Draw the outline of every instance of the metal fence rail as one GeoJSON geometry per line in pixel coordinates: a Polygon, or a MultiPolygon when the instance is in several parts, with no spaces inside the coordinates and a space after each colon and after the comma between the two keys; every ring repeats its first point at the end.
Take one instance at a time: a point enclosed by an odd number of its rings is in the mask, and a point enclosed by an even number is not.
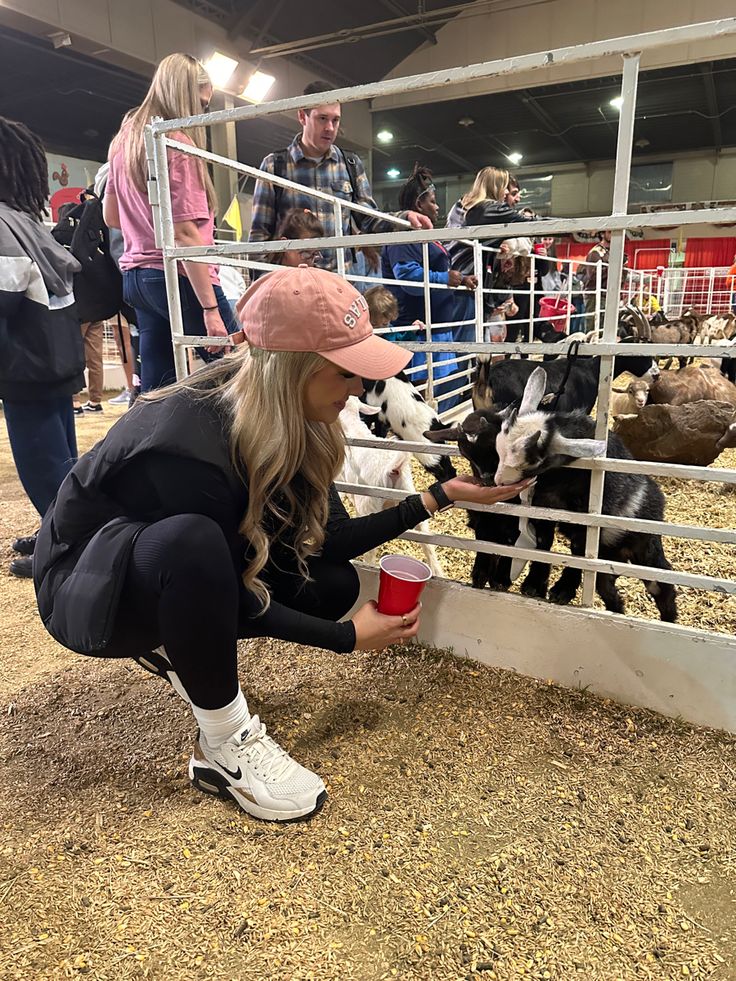
{"type": "MultiPolygon", "coordinates": [[[[566,48],[339,90],[176,120],[154,120],[146,139],[150,173],[149,190],[158,241],[163,253],[177,372],[186,372],[185,347],[204,342],[183,333],[177,274],[177,261],[219,262],[257,269],[271,268],[256,256],[264,251],[264,243],[217,242],[208,247],[177,247],[175,242],[167,159],[167,146],[286,188],[292,183],[178,141],[168,135],[197,126],[210,126],[312,107],[328,101],[346,102],[442,86],[613,55],[623,57],[622,107],[620,111],[612,214],[598,217],[531,221],[522,226],[526,237],[608,229],[612,232],[607,280],[617,303],[605,302],[600,264],[596,272],[595,305],[587,317],[604,318],[601,344],[582,344],[581,353],[600,355],[596,439],[606,438],[614,356],[649,354],[713,355],[713,347],[689,345],[616,345],[619,299],[631,300],[654,288],[651,274],[624,276],[624,241],[627,228],[655,228],[709,222],[736,222],[736,208],[629,215],[627,207],[640,53],[654,48],[697,41],[707,42],[736,34],[736,17],[566,48]]],[[[532,343],[533,317],[526,325],[527,340],[513,343],[484,343],[484,298],[494,292],[482,280],[487,239],[515,238],[521,231],[518,223],[457,229],[399,231],[379,234],[339,235],[311,240],[268,242],[269,253],[298,249],[335,249],[338,271],[351,277],[344,250],[359,246],[412,243],[422,245],[425,279],[413,284],[423,290],[426,317],[420,328],[425,340],[400,342],[410,351],[427,353],[426,374],[425,388],[431,398],[435,366],[432,354],[454,352],[456,367],[476,353],[561,354],[561,344],[532,343]],[[480,285],[475,297],[474,342],[432,341],[433,332],[449,325],[432,323],[431,291],[446,288],[428,282],[428,244],[439,237],[446,242],[461,240],[471,243],[480,285]]],[[[583,569],[583,606],[593,604],[596,572],[664,581],[723,593],[736,594],[736,582],[597,559],[600,528],[651,530],[652,523],[602,514],[605,471],[632,472],[736,484],[736,470],[711,471],[703,468],[603,459],[574,463],[591,471],[589,514],[554,512],[553,517],[587,526],[584,557],[520,549],[451,536],[408,532],[404,537],[412,540],[583,569]]],[[[657,530],[661,535],[734,544],[734,532],[661,522],[657,530]]],[[[343,210],[372,214],[401,227],[402,220],[298,185],[300,191],[331,201],[336,229],[343,229],[343,210]]],[[[549,518],[551,513],[533,507],[501,505],[477,509],[549,518]]],[[[383,489],[338,485],[346,492],[389,498],[403,495],[383,489]]],[[[348,440],[353,444],[395,450],[376,440],[348,440]]],[[[427,444],[400,444],[409,452],[427,453],[427,444]]],[[[433,445],[430,452],[454,455],[455,449],[433,445]]]]}

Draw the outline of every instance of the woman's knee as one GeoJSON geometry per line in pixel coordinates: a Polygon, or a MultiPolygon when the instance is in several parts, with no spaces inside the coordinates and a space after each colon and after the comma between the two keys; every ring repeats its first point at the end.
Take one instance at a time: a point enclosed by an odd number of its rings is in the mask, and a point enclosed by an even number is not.
{"type": "Polygon", "coordinates": [[[159,570],[176,577],[194,577],[200,585],[210,580],[236,579],[229,548],[222,529],[212,518],[197,514],[182,514],[163,519],[147,527],[140,535],[136,543],[134,554],[136,565],[154,563],[159,570]]]}

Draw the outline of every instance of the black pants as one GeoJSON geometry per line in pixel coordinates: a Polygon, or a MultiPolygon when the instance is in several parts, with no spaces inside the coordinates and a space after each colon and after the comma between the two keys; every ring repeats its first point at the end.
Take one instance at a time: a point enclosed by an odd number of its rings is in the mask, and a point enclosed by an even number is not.
{"type": "Polygon", "coordinates": [[[315,558],[308,561],[312,581],[307,581],[295,570],[266,565],[261,577],[269,585],[273,606],[262,615],[260,600],[244,587],[234,568],[232,556],[220,526],[210,518],[190,513],[167,518],[146,527],[136,540],[122,593],[114,634],[105,654],[111,657],[134,657],[162,644],[193,704],[206,709],[220,708],[232,701],[238,691],[236,639],[284,635],[280,621],[280,604],[300,613],[335,622],[345,615],[357,599],[359,586],[356,572],[349,563],[337,563],[315,558]]]}

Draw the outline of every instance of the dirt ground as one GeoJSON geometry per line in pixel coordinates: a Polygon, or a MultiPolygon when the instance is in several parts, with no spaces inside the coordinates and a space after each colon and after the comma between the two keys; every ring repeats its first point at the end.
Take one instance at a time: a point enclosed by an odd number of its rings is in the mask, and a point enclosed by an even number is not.
{"type": "MultiPolygon", "coordinates": [[[[195,731],[188,710],[166,686],[129,663],[81,658],[61,649],[45,633],[36,615],[32,585],[7,575],[11,539],[35,528],[34,513],[19,487],[2,424],[0,428],[0,751],[4,776],[0,805],[0,976],[4,979],[253,979],[458,981],[467,978],[601,981],[736,977],[736,742],[727,734],[697,728],[419,647],[345,656],[269,641],[242,644],[241,681],[253,711],[300,761],[322,773],[331,795],[326,808],[311,822],[283,827],[261,823],[190,788],[184,771],[195,731]]],[[[727,522],[733,497],[671,481],[667,488],[670,518],[682,507],[689,521],[727,522]]],[[[733,632],[731,601],[694,592],[681,600],[682,621],[733,632]]],[[[733,577],[733,556],[667,543],[674,565],[733,577]]],[[[105,416],[79,419],[80,448],[87,449],[121,411],[106,408],[105,416]]],[[[631,610],[650,609],[638,586],[627,593],[631,610]]],[[[469,558],[443,553],[451,574],[468,567],[469,558]]]]}

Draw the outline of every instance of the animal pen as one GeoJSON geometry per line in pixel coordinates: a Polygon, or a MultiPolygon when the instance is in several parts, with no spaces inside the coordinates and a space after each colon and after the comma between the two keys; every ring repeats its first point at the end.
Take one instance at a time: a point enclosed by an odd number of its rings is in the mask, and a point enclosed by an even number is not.
{"type": "MultiPolygon", "coordinates": [[[[706,592],[736,595],[736,581],[689,572],[657,570],[597,559],[600,530],[608,528],[651,532],[689,541],[694,552],[702,542],[736,545],[736,531],[695,524],[660,523],[600,514],[605,473],[612,470],[688,479],[694,488],[708,482],[736,485],[736,471],[601,458],[572,464],[592,471],[588,515],[510,504],[471,508],[525,517],[556,518],[586,526],[585,557],[497,545],[455,536],[406,532],[405,538],[472,552],[480,551],[584,570],[581,606],[559,607],[516,595],[473,590],[469,585],[444,579],[433,580],[425,592],[420,638],[426,644],[570,687],[583,687],[625,703],[632,703],[701,724],[736,731],[736,639],[729,635],[605,612],[593,608],[597,571],[642,580],[653,578],[706,592]]],[[[461,67],[171,121],[155,120],[146,136],[150,173],[149,189],[158,239],[162,248],[178,377],[187,372],[186,347],[202,344],[202,339],[184,335],[175,263],[181,259],[259,269],[272,268],[258,259],[263,243],[219,242],[210,247],[184,248],[175,245],[167,162],[167,146],[251,178],[258,178],[283,187],[303,187],[238,162],[176,141],[170,134],[198,126],[217,126],[334,102],[341,103],[460,84],[474,79],[504,76],[616,55],[622,58],[623,71],[612,214],[587,218],[532,220],[523,227],[528,236],[611,229],[609,288],[619,298],[633,295],[624,284],[624,244],[627,228],[660,228],[707,222],[736,222],[736,208],[630,215],[627,206],[640,55],[659,47],[716,41],[736,34],[736,17],[461,67]]],[[[517,224],[434,230],[406,230],[407,222],[392,217],[397,232],[269,243],[267,250],[336,249],[337,270],[352,281],[345,250],[357,247],[417,242],[423,249],[425,317],[422,341],[401,341],[404,347],[427,355],[425,396],[433,399],[433,354],[453,352],[455,381],[464,401],[454,414],[470,409],[468,368],[474,356],[482,352],[536,355],[565,353],[562,343],[533,343],[530,324],[526,339],[511,343],[484,343],[483,285],[476,290],[471,342],[433,342],[433,332],[444,326],[431,323],[430,290],[449,288],[429,284],[428,244],[439,237],[444,241],[467,240],[472,246],[476,274],[480,276],[486,240],[516,236],[517,224]]],[[[713,347],[689,345],[616,345],[618,303],[606,303],[600,342],[581,344],[580,354],[601,355],[595,438],[607,437],[614,355],[713,355],[713,347]]],[[[379,214],[363,206],[313,190],[306,192],[331,204],[337,229],[343,228],[344,211],[379,214]]],[[[396,500],[404,492],[338,483],[339,491],[396,500]]],[[[362,588],[361,602],[377,593],[377,569],[359,564],[362,588]]],[[[603,309],[599,264],[595,304],[585,329],[595,326],[603,309]]],[[[408,452],[426,451],[427,443],[401,443],[408,452]]],[[[381,440],[357,440],[354,445],[387,447],[381,440]]],[[[435,446],[433,452],[457,456],[455,447],[435,446]]]]}

